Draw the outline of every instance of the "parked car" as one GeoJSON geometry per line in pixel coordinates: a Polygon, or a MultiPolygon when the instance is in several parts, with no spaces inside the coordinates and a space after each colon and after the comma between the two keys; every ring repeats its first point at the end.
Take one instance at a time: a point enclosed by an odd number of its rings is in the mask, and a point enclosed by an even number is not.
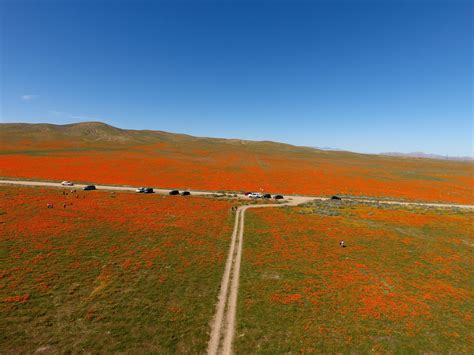
{"type": "Polygon", "coordinates": [[[154,192],[153,188],[147,187],[148,188],[144,188],[144,193],[148,194],[150,193],[154,193],[154,192]]]}
{"type": "Polygon", "coordinates": [[[171,190],[169,193],[169,195],[179,195],[179,191],[177,190],[171,190]]]}
{"type": "Polygon", "coordinates": [[[335,195],[334,194],[331,198],[331,200],[341,200],[341,198],[335,195]]]}
{"type": "Polygon", "coordinates": [[[83,190],[96,190],[96,186],[94,185],[88,185],[84,187],[83,186],[83,190]]]}
{"type": "Polygon", "coordinates": [[[271,194],[266,193],[268,194],[263,194],[262,198],[269,199],[271,198],[271,194]]]}
{"type": "Polygon", "coordinates": [[[274,195],[273,198],[277,200],[279,199],[283,199],[285,198],[281,195],[274,195]]]}
{"type": "Polygon", "coordinates": [[[144,193],[145,192],[145,188],[144,187],[140,187],[136,189],[136,192],[139,193],[144,193]]]}
{"type": "Polygon", "coordinates": [[[245,192],[244,195],[247,196],[251,194],[253,192],[245,192]]]}
{"type": "Polygon", "coordinates": [[[184,191],[182,192],[181,193],[182,196],[188,196],[192,194],[188,191],[184,191]]]}
{"type": "Polygon", "coordinates": [[[262,196],[262,194],[258,193],[251,193],[247,196],[250,198],[254,198],[253,199],[257,198],[261,198],[262,196]]]}
{"type": "Polygon", "coordinates": [[[69,181],[65,181],[61,182],[61,185],[64,186],[74,186],[74,183],[73,183],[69,181]]]}

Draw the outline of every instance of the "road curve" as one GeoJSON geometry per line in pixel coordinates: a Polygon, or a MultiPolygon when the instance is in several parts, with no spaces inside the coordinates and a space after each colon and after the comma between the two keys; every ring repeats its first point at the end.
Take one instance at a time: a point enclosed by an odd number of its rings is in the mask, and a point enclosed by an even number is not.
{"type": "MultiPolygon", "coordinates": [[[[445,203],[405,202],[407,201],[383,200],[356,198],[350,197],[352,198],[343,198],[344,201],[349,201],[365,203],[373,203],[394,205],[426,207],[447,208],[456,208],[474,210],[474,205],[453,204],[445,203]]],[[[59,183],[39,181],[17,180],[0,180],[0,184],[30,186],[54,187],[59,188],[81,188],[87,186],[83,184],[76,184],[72,187],[63,186],[59,183]]],[[[322,201],[329,200],[329,198],[321,196],[289,195],[285,195],[285,200],[291,204],[299,204],[315,200],[320,200],[322,201]]],[[[96,185],[95,185],[97,189],[103,190],[135,192],[137,187],[131,186],[96,185]]],[[[215,191],[207,191],[189,190],[193,195],[202,196],[211,196],[219,193],[215,191]]],[[[170,189],[153,188],[155,193],[165,195],[169,193],[170,189]]],[[[248,198],[243,194],[231,194],[238,198],[248,198]]],[[[227,197],[231,197],[228,194],[227,197]]]]}

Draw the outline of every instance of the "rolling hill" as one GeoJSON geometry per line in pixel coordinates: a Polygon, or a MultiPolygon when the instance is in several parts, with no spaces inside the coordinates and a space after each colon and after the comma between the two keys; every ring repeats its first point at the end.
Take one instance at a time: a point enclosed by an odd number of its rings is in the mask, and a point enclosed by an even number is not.
{"type": "Polygon", "coordinates": [[[188,188],[208,190],[258,190],[288,194],[329,195],[334,194],[408,199],[415,200],[466,203],[474,203],[474,166],[473,162],[446,161],[427,159],[360,154],[342,151],[327,151],[267,141],[253,141],[200,137],[149,130],[130,130],[117,128],[100,122],[86,122],[66,125],[40,124],[0,124],[0,176],[7,178],[18,178],[77,181],[110,184],[145,185],[167,188],[188,188]]]}

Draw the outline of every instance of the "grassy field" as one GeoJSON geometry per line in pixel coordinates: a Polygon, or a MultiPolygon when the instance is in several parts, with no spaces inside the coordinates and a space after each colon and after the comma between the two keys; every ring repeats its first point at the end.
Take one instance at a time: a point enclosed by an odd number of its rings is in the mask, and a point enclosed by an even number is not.
{"type": "Polygon", "coordinates": [[[238,322],[235,347],[238,353],[294,353],[298,352],[351,353],[386,352],[399,353],[472,353],[474,349],[472,314],[474,303],[473,251],[474,243],[473,212],[412,209],[322,202],[303,207],[253,210],[247,212],[238,309],[238,322]],[[343,239],[348,247],[341,248],[338,243],[343,239]]]}
{"type": "Polygon", "coordinates": [[[367,196],[383,198],[463,203],[474,203],[474,163],[466,162],[391,157],[340,152],[330,152],[278,143],[202,138],[155,131],[141,131],[123,130],[100,123],[83,123],[67,126],[11,124],[0,125],[0,177],[84,182],[101,184],[146,185],[157,187],[219,191],[263,191],[286,194],[367,196]]]}
{"type": "Polygon", "coordinates": [[[205,351],[208,338],[209,322],[212,318],[233,221],[229,202],[195,197],[190,198],[95,191],[64,195],[57,189],[0,187],[0,353],[69,352],[116,352],[201,353],[205,351]],[[53,203],[54,208],[48,210],[47,203],[53,203]]]}
{"type": "MultiPolygon", "coordinates": [[[[62,190],[48,189],[0,187],[0,353],[45,351],[124,352],[204,352],[233,222],[230,208],[236,201],[97,192],[62,195],[62,190]]],[[[235,349],[239,352],[359,352],[378,351],[471,352],[474,348],[472,332],[473,285],[473,212],[379,207],[344,203],[321,203],[295,208],[249,210],[247,215],[235,349]],[[339,248],[338,240],[345,239],[347,248],[339,248]]],[[[437,202],[474,203],[474,163],[465,162],[412,159],[316,150],[276,143],[202,138],[158,132],[122,130],[96,122],[68,126],[5,124],[0,131],[0,176],[15,179],[34,179],[220,191],[260,191],[288,194],[357,196],[437,202]]]]}

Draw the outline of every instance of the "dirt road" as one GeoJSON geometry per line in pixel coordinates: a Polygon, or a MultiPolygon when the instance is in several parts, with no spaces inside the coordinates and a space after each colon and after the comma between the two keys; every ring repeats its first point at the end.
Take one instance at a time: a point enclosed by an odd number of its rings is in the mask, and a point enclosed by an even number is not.
{"type": "Polygon", "coordinates": [[[242,206],[237,209],[228,257],[226,261],[224,273],[221,283],[215,315],[211,324],[211,334],[208,346],[207,353],[211,355],[218,354],[231,354],[235,330],[236,314],[242,252],[245,218],[245,211],[250,208],[263,208],[289,206],[309,202],[313,198],[303,197],[299,197],[283,204],[267,204],[242,206]]]}
{"type": "MultiPolygon", "coordinates": [[[[348,201],[396,205],[409,206],[429,207],[450,208],[457,208],[474,210],[474,205],[467,205],[443,203],[408,202],[404,201],[367,199],[361,198],[344,198],[344,201],[348,201]]],[[[63,188],[71,189],[72,188],[80,189],[87,185],[81,184],[75,184],[73,187],[63,186],[59,183],[39,181],[19,180],[0,180],[0,184],[30,186],[37,186],[63,188]]],[[[285,196],[285,201],[294,204],[299,204],[313,200],[327,200],[330,198],[318,196],[286,195],[285,196]]],[[[135,192],[137,187],[129,186],[97,185],[95,185],[97,189],[101,190],[122,191],[135,192]]],[[[205,191],[189,190],[192,195],[203,196],[211,196],[218,193],[214,191],[205,191]]],[[[169,193],[170,189],[166,189],[154,188],[154,193],[163,195],[169,193]]],[[[244,194],[235,194],[235,198],[247,198],[244,194]]]]}

